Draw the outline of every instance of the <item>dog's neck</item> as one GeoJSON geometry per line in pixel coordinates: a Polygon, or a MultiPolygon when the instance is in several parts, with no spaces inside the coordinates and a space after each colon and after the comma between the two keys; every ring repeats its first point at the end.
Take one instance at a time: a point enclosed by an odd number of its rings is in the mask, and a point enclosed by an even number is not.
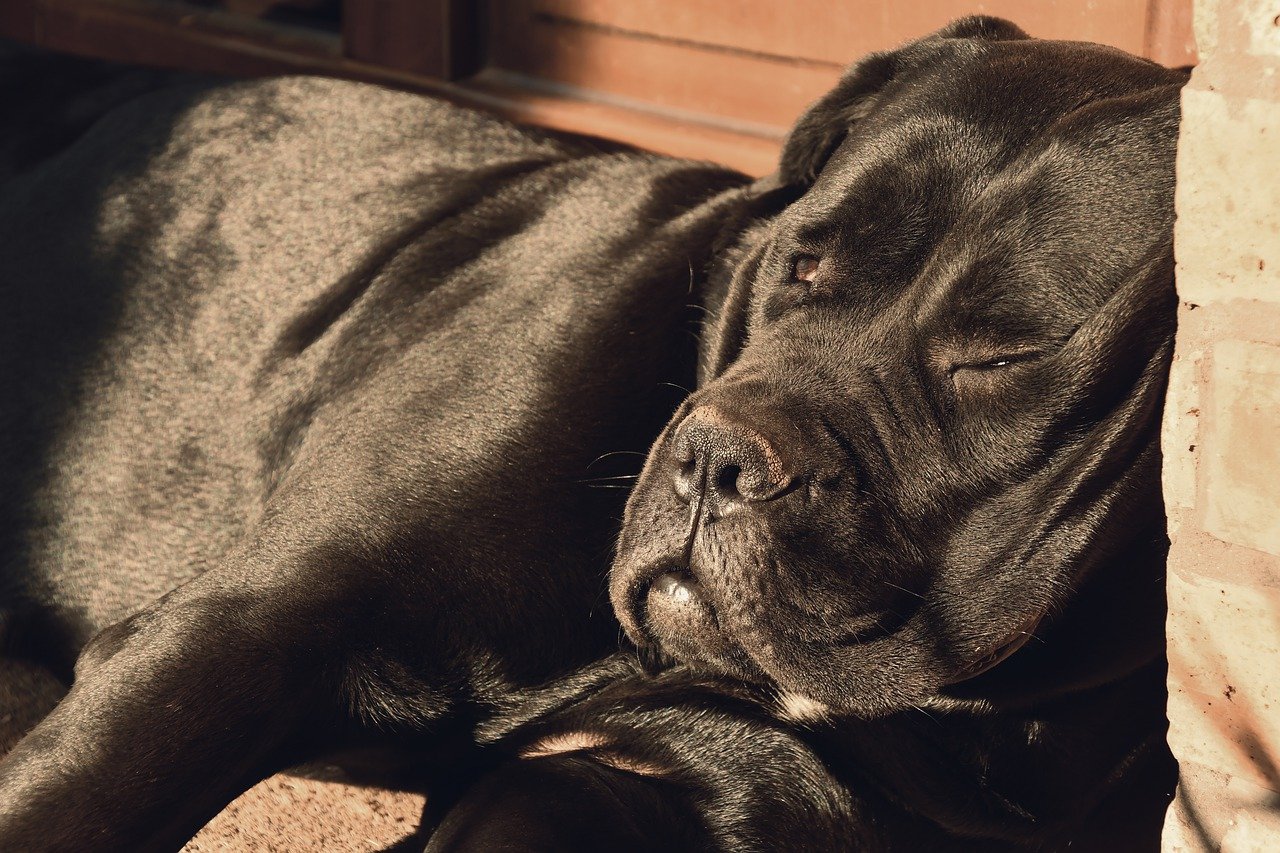
{"type": "Polygon", "coordinates": [[[1151,449],[1146,470],[1134,472],[1148,500],[1105,532],[1110,538],[1107,558],[1093,567],[1066,609],[1036,633],[1038,638],[988,673],[956,685],[923,706],[879,720],[834,722],[820,749],[826,755],[838,755],[853,776],[871,779],[892,799],[901,801],[910,812],[952,832],[1021,836],[1034,845],[1065,831],[1073,839],[1087,815],[1135,812],[1155,834],[1176,779],[1176,767],[1165,741],[1165,561],[1168,545],[1159,488],[1159,454],[1151,449]],[[972,777],[972,785],[955,786],[956,778],[972,777]]]}
{"type": "Polygon", "coordinates": [[[1164,666],[1165,566],[1168,544],[1164,527],[1163,505],[1156,497],[1145,514],[1152,516],[1124,532],[1122,541],[1114,543],[1109,558],[1093,568],[1063,612],[1035,631],[1035,638],[1005,662],[982,675],[949,688],[943,698],[981,702],[997,710],[1028,711],[1070,697],[1078,697],[1119,682],[1150,665],[1164,666]]]}

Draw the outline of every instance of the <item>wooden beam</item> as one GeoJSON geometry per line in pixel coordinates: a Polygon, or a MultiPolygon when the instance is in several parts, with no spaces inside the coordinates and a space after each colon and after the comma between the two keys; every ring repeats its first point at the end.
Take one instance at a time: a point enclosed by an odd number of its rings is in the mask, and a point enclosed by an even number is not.
{"type": "Polygon", "coordinates": [[[345,0],[343,8],[343,54],[351,59],[379,65],[396,70],[451,81],[479,71],[481,59],[479,48],[480,38],[475,4],[461,0],[345,0]]]}
{"type": "Polygon", "coordinates": [[[195,15],[184,21],[154,13],[157,5],[129,0],[90,3],[83,0],[0,0],[0,4],[24,4],[34,10],[33,16],[9,14],[0,17],[0,36],[80,55],[116,61],[246,77],[286,73],[308,73],[366,81],[430,94],[461,104],[494,112],[507,118],[576,133],[599,136],[670,155],[719,162],[758,176],[773,170],[781,140],[780,135],[754,133],[729,125],[562,87],[552,90],[536,81],[501,72],[486,72],[467,80],[451,82],[423,74],[391,69],[343,56],[337,38],[320,34],[268,33],[223,27],[195,15]]]}

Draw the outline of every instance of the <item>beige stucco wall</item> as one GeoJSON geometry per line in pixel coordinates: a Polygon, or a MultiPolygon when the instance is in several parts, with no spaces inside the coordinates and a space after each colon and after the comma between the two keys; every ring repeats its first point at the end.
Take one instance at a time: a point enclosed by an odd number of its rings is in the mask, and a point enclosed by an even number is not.
{"type": "Polygon", "coordinates": [[[1183,125],[1179,149],[1176,246],[1180,303],[1177,345],[1164,421],[1165,489],[1172,546],[1168,584],[1169,692],[1170,742],[1181,764],[1181,783],[1165,831],[1165,850],[1280,851],[1280,0],[1195,0],[1195,14],[1200,63],[1183,95],[1183,125]]]}

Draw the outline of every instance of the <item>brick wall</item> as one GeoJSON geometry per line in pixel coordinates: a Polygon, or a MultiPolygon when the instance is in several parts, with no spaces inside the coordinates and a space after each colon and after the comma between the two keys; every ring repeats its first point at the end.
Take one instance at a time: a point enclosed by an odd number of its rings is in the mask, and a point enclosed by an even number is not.
{"type": "Polygon", "coordinates": [[[1172,543],[1168,581],[1169,698],[1170,742],[1182,766],[1179,793],[1166,825],[1165,850],[1280,851],[1280,0],[1195,0],[1195,24],[1200,63],[1183,95],[1183,124],[1179,148],[1176,241],[1180,303],[1177,345],[1164,421],[1164,484],[1172,543]]]}

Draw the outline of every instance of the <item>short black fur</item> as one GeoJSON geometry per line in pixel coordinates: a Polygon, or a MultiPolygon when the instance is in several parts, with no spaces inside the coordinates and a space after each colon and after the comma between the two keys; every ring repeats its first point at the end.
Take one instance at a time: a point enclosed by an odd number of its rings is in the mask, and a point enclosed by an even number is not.
{"type": "Polygon", "coordinates": [[[1173,333],[1172,192],[1179,89],[1186,76],[1101,46],[1031,40],[1007,22],[974,17],[857,65],[796,124],[776,175],[756,182],[723,169],[547,135],[416,96],[306,77],[237,84],[140,76],[36,56],[5,58],[2,74],[68,77],[60,92],[2,106],[28,130],[8,141],[0,194],[0,424],[0,612],[7,650],[76,677],[64,701],[0,763],[0,849],[175,849],[237,793],[268,773],[309,757],[380,750],[429,779],[431,849],[1154,849],[1177,769],[1164,741],[1163,568],[1158,422],[1173,333]],[[609,597],[635,649],[618,647],[609,597]]]}

